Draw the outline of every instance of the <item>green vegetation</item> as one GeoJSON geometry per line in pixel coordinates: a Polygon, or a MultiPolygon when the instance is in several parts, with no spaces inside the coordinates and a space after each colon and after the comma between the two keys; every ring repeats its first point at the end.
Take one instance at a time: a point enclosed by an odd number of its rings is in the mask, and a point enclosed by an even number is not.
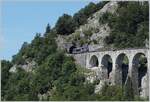
{"type": "Polygon", "coordinates": [[[6,86],[9,79],[10,74],[9,71],[12,66],[12,63],[8,61],[2,60],[1,63],[1,97],[3,101],[4,99],[3,100],[4,96],[6,93],[7,88],[4,86],[6,86]]]}
{"type": "Polygon", "coordinates": [[[73,36],[73,41],[77,41],[81,39],[80,37],[80,33],[82,32],[79,31],[75,31],[77,32],[72,34],[73,36]]]}
{"type": "Polygon", "coordinates": [[[108,101],[109,98],[109,101],[117,101],[115,100],[120,101],[124,100],[123,99],[123,91],[121,87],[119,86],[110,86],[106,84],[107,85],[104,85],[99,95],[97,95],[97,99],[103,101],[108,101]]]}
{"type": "MultiPolygon", "coordinates": [[[[2,70],[1,92],[2,100],[10,101],[33,101],[46,100],[46,101],[50,100],[57,101],[61,100],[62,101],[100,101],[111,101],[118,100],[116,101],[129,100],[145,100],[133,95],[132,84],[129,77],[128,85],[123,87],[121,86],[114,86],[104,85],[100,93],[94,93],[95,87],[101,80],[97,80],[93,83],[89,83],[86,79],[85,73],[90,71],[85,69],[75,64],[74,59],[65,55],[63,51],[57,49],[57,45],[55,39],[58,33],[63,35],[67,35],[74,32],[75,28],[78,27],[86,22],[87,18],[91,16],[95,12],[103,7],[106,2],[102,2],[97,4],[91,3],[89,5],[82,9],[72,17],[66,14],[59,18],[55,26],[52,30],[49,24],[47,25],[46,30],[44,36],[41,36],[41,34],[37,33],[34,39],[29,43],[25,42],[17,54],[13,56],[13,58],[11,62],[3,60],[1,61],[2,67],[1,72],[2,70]],[[10,68],[14,65],[23,65],[34,60],[38,64],[31,72],[27,72],[20,67],[17,67],[17,71],[13,73],[9,72],[10,68]]],[[[142,5],[137,2],[130,3],[126,2],[120,2],[118,11],[118,15],[114,15],[110,17],[107,13],[101,18],[100,23],[106,23],[107,21],[112,29],[111,35],[105,39],[107,44],[113,44],[117,47],[121,47],[143,46],[145,38],[147,38],[148,30],[148,6],[147,1],[142,5]]],[[[88,30],[84,32],[86,36],[84,39],[80,39],[80,33],[75,35],[73,39],[80,40],[81,44],[89,43],[88,39],[91,35],[93,30],[88,30]]],[[[146,64],[145,60],[141,58],[143,64],[140,66],[142,67],[146,64]]],[[[92,41],[96,44],[98,41],[92,41]]],[[[95,32],[99,32],[97,28],[95,32]]]]}
{"type": "MultiPolygon", "coordinates": [[[[32,75],[31,73],[28,73],[23,70],[24,69],[18,68],[17,69],[17,73],[10,73],[10,75],[6,85],[4,86],[5,88],[4,92],[6,92],[3,95],[2,99],[5,100],[16,100],[20,101],[22,100],[26,101],[33,100],[37,100],[37,95],[35,94],[37,94],[34,90],[33,88],[35,87],[33,86],[31,81],[33,76],[32,75]]],[[[2,85],[3,87],[3,84],[2,85]]]]}
{"type": "Polygon", "coordinates": [[[73,15],[73,17],[67,14],[64,14],[60,17],[59,18],[55,26],[57,33],[63,35],[67,35],[73,33],[77,27],[78,28],[81,24],[82,25],[86,23],[88,18],[92,16],[92,14],[101,9],[108,1],[104,1],[100,2],[96,4],[91,2],[92,3],[90,3],[86,6],[73,15]]]}
{"type": "Polygon", "coordinates": [[[100,2],[96,4],[92,3],[93,2],[90,3],[86,6],[80,10],[76,13],[75,13],[73,17],[77,24],[77,28],[78,27],[81,25],[85,24],[86,23],[88,18],[94,13],[99,10],[107,3],[109,2],[107,1],[103,1],[101,2],[100,2]]]}
{"type": "Polygon", "coordinates": [[[35,37],[32,41],[31,44],[29,44],[25,42],[22,46],[22,47],[17,55],[14,55],[12,60],[13,64],[24,64],[28,58],[28,60],[34,60],[39,64],[43,62],[44,60],[48,55],[53,53],[56,52],[57,45],[56,44],[54,37],[56,37],[56,36],[55,32],[51,30],[50,33],[45,33],[45,36],[43,37],[42,38],[41,34],[37,33],[35,37]]]}
{"type": "Polygon", "coordinates": [[[86,82],[83,73],[80,72],[74,62],[74,60],[72,57],[68,57],[61,51],[56,51],[57,47],[55,43],[55,33],[51,31],[51,32],[42,37],[38,34],[31,43],[32,44],[23,44],[23,45],[20,51],[13,59],[13,64],[24,64],[27,59],[34,60],[38,63],[38,66],[31,72],[27,72],[21,68],[17,68],[17,72],[15,73],[10,73],[9,70],[12,65],[10,62],[2,61],[2,81],[3,79],[2,86],[2,99],[5,100],[12,100],[16,101],[27,100],[25,101],[34,100],[40,100],[41,98],[39,97],[40,93],[41,95],[45,94],[47,97],[41,99],[44,100],[90,100],[90,99],[94,93],[94,86],[91,84],[86,82]],[[22,61],[23,56],[26,56],[24,61],[22,61]],[[46,52],[48,49],[48,53],[46,52]],[[29,47],[32,46],[32,48],[29,47]],[[47,93],[50,92],[50,94],[47,93]],[[28,56],[31,55],[33,56],[28,56]],[[18,63],[21,62],[23,63],[18,63]]]}
{"type": "MultiPolygon", "coordinates": [[[[93,84],[87,83],[85,79],[84,72],[88,72],[88,70],[84,70],[80,68],[81,67],[75,65],[73,58],[65,56],[63,52],[57,52],[48,56],[43,64],[39,65],[34,71],[35,72],[26,72],[20,68],[17,68],[17,72],[15,73],[9,73],[8,70],[12,65],[8,62],[4,61],[2,61],[2,68],[6,68],[2,70],[2,77],[4,82],[2,82],[2,100],[9,100],[20,101],[25,100],[27,101],[32,100],[36,101],[41,99],[42,100],[53,100],[53,101],[57,100],[57,101],[61,100],[65,101],[69,100],[70,101],[74,100],[80,101],[85,100],[83,101],[89,100],[94,101],[92,100],[111,101],[119,100],[117,101],[128,100],[145,100],[138,97],[134,98],[132,90],[131,84],[128,84],[128,86],[125,86],[126,91],[122,91],[124,90],[122,87],[118,86],[114,86],[104,85],[101,92],[97,94],[95,93],[94,92],[94,85],[98,84],[99,80],[95,81],[93,84]],[[38,98],[39,94],[44,95],[45,95],[45,98],[38,98]]],[[[130,81],[127,82],[130,83],[130,81]]]]}
{"type": "Polygon", "coordinates": [[[70,34],[74,32],[76,26],[74,21],[72,17],[73,16],[71,16],[67,14],[64,14],[60,17],[59,18],[57,22],[55,27],[58,34],[65,35],[66,35],[70,34]]]}
{"type": "Polygon", "coordinates": [[[145,40],[148,39],[149,29],[149,6],[147,1],[142,2],[144,3],[136,2],[119,2],[119,7],[116,13],[108,17],[108,15],[107,13],[105,14],[107,21],[108,22],[111,29],[112,30],[109,36],[105,38],[105,43],[109,45],[109,44],[113,44],[115,48],[123,48],[144,47],[145,45],[145,40]],[[108,18],[110,19],[107,19],[108,18]]]}
{"type": "Polygon", "coordinates": [[[47,25],[45,34],[46,33],[50,33],[51,29],[50,25],[48,23],[47,25]]]}
{"type": "Polygon", "coordinates": [[[97,40],[93,40],[93,41],[94,44],[98,44],[98,41],[97,40]]]}
{"type": "Polygon", "coordinates": [[[79,40],[81,41],[79,42],[81,46],[85,44],[88,44],[89,43],[88,39],[86,39],[85,37],[79,40]]]}
{"type": "Polygon", "coordinates": [[[120,101],[145,101],[149,99],[142,98],[138,96],[134,95],[133,88],[131,81],[131,80],[132,79],[128,78],[127,84],[123,86],[111,85],[112,86],[105,84],[102,88],[102,89],[99,94],[96,94],[96,100],[107,101],[117,101],[115,100],[120,101]]]}
{"type": "Polygon", "coordinates": [[[109,23],[107,22],[111,20],[113,15],[112,14],[108,12],[104,12],[100,17],[99,19],[99,23],[102,24],[109,23]]]}
{"type": "Polygon", "coordinates": [[[88,29],[83,30],[83,33],[88,40],[92,35],[93,32],[91,31],[94,29],[90,28],[88,29]]]}
{"type": "MultiPolygon", "coordinates": [[[[66,40],[71,41],[73,43],[79,42],[79,45],[81,46],[85,44],[88,44],[91,43],[92,41],[90,41],[90,38],[92,36],[93,32],[95,32],[95,29],[91,27],[90,27],[87,29],[84,28],[84,30],[81,32],[81,31],[75,31],[74,33],[72,33],[72,35],[66,40]],[[72,39],[70,37],[72,37],[72,39]],[[83,33],[83,34],[82,33],[83,33]],[[82,35],[81,34],[82,34],[82,35]]],[[[94,43],[98,43],[95,41],[95,42],[93,41],[94,43]]]]}

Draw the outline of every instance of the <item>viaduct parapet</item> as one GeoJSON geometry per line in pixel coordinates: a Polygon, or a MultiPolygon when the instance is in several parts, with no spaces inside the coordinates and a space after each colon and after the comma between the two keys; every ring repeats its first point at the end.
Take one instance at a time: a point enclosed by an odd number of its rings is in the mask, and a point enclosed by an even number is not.
{"type": "Polygon", "coordinates": [[[124,49],[124,50],[106,51],[89,52],[77,54],[73,54],[73,57],[77,60],[75,61],[83,67],[93,70],[95,70],[98,74],[100,80],[109,80],[110,84],[122,85],[126,84],[127,79],[130,77],[132,82],[132,85],[134,89],[134,93],[141,96],[146,97],[150,96],[149,95],[149,77],[150,59],[148,52],[149,54],[149,49],[124,49]],[[139,69],[140,65],[140,59],[142,55],[145,59],[146,58],[147,63],[146,66],[148,68],[143,69],[139,69]],[[124,63],[127,63],[127,65],[122,64],[124,63]],[[122,59],[126,58],[125,59],[125,60],[122,59]],[[123,62],[124,61],[126,62],[123,62]]]}

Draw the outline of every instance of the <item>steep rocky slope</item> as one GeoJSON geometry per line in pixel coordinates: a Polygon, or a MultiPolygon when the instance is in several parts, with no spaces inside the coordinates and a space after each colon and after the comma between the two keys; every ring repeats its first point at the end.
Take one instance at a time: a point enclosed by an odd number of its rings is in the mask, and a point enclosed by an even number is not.
{"type": "Polygon", "coordinates": [[[65,48],[65,45],[69,43],[70,44],[75,43],[76,46],[81,46],[87,44],[88,44],[90,52],[91,51],[92,51],[96,50],[100,48],[104,48],[104,41],[103,41],[105,37],[109,35],[111,29],[109,27],[107,23],[105,24],[103,24],[99,23],[99,19],[103,14],[107,12],[111,13],[115,13],[116,10],[118,6],[117,2],[113,2],[115,1],[111,2],[108,2],[102,9],[95,13],[90,17],[88,18],[87,23],[88,24],[82,25],[77,29],[76,29],[74,33],[70,34],[69,36],[65,36],[59,35],[56,40],[57,40],[57,41],[59,48],[65,48]]]}

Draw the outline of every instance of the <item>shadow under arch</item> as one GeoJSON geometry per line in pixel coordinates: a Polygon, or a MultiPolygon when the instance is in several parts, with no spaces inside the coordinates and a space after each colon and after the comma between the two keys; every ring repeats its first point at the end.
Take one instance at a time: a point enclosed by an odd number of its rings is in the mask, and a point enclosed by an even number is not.
{"type": "MultiPolygon", "coordinates": [[[[136,95],[140,95],[140,93],[147,90],[146,88],[146,90],[142,87],[146,87],[142,85],[145,83],[143,79],[148,78],[146,77],[147,73],[147,58],[145,54],[143,53],[136,53],[133,58],[132,61],[132,81],[134,88],[134,92],[136,95]]],[[[148,86],[149,85],[145,86],[148,87],[148,86]]]]}
{"type": "Polygon", "coordinates": [[[103,70],[106,70],[104,71],[105,73],[106,78],[109,78],[110,74],[110,73],[112,70],[112,59],[110,55],[107,54],[102,57],[101,65],[103,70]]]}
{"type": "Polygon", "coordinates": [[[90,63],[90,68],[94,67],[98,67],[99,65],[98,57],[95,55],[93,55],[90,59],[89,65],[90,63]]]}
{"type": "Polygon", "coordinates": [[[116,66],[115,70],[115,74],[116,72],[115,77],[115,83],[120,85],[124,85],[126,81],[128,74],[129,65],[127,64],[129,64],[129,60],[126,54],[124,53],[122,53],[118,55],[115,62],[115,68],[116,66]]]}

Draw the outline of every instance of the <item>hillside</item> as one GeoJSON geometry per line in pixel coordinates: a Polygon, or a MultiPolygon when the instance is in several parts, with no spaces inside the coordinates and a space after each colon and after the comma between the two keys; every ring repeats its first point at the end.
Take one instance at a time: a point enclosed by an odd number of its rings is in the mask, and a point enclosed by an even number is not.
{"type": "Polygon", "coordinates": [[[101,9],[93,14],[87,19],[87,23],[83,25],[82,25],[71,34],[69,36],[65,36],[59,35],[57,39],[58,45],[59,47],[64,48],[65,48],[65,44],[70,43],[75,43],[77,47],[87,44],[89,45],[89,50],[92,51],[96,50],[100,48],[104,48],[104,38],[110,34],[110,26],[109,28],[108,23],[103,24],[99,23],[99,18],[106,12],[112,13],[112,15],[116,11],[118,6],[117,2],[110,2],[108,3],[101,9]]]}
{"type": "MultiPolygon", "coordinates": [[[[87,80],[87,76],[95,73],[87,69],[83,68],[75,63],[75,59],[65,54],[72,53],[70,49],[72,46],[76,48],[86,46],[88,46],[89,51],[95,51],[115,49],[130,48],[136,48],[147,47],[148,43],[149,25],[149,7],[148,2],[119,2],[113,1],[107,2],[103,1],[96,4],[91,3],[80,10],[72,16],[65,14],[60,17],[56,23],[55,27],[51,28],[49,24],[48,24],[44,33],[43,34],[37,33],[31,43],[24,42],[21,48],[17,54],[13,56],[12,61],[8,61],[4,60],[1,61],[2,65],[2,86],[2,90],[1,94],[2,100],[12,101],[43,101],[41,100],[50,101],[88,101],[102,101],[108,100],[112,101],[117,100],[143,100],[140,98],[132,94],[129,96],[125,95],[121,86],[109,86],[107,85],[103,86],[101,92],[95,93],[95,86],[99,84],[100,80],[95,80],[91,82],[87,80]]],[[[126,89],[125,93],[130,93],[130,89],[126,89]]]]}
{"type": "Polygon", "coordinates": [[[114,1],[108,3],[101,9],[93,14],[87,19],[87,23],[83,25],[82,25],[71,34],[69,36],[63,35],[59,35],[56,40],[59,47],[63,49],[65,49],[63,48],[69,49],[70,46],[80,47],[86,45],[88,45],[89,51],[101,50],[107,48],[107,50],[114,48],[120,49],[121,48],[129,48],[148,47],[148,18],[148,4],[129,3],[127,7],[126,4],[122,4],[114,1]],[[143,36],[140,43],[138,42],[140,38],[139,36],[143,36]],[[126,18],[124,17],[125,13],[128,15],[126,18]],[[130,9],[133,5],[133,9],[130,10],[130,9]],[[122,37],[120,41],[119,42],[120,36],[122,37]],[[144,13],[139,13],[142,12],[144,13]]]}

